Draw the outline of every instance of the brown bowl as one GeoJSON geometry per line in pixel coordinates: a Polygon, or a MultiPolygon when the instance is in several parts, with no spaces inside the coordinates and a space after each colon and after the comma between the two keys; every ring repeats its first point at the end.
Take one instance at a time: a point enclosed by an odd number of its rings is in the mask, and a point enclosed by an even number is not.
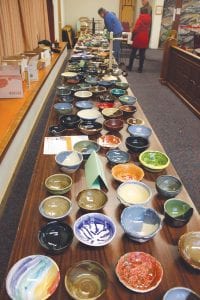
{"type": "Polygon", "coordinates": [[[102,114],[105,119],[111,119],[122,118],[123,114],[123,112],[117,108],[113,108],[115,107],[111,108],[106,108],[102,110],[102,114]]]}
{"type": "Polygon", "coordinates": [[[135,113],[137,110],[136,106],[132,105],[121,105],[120,107],[119,105],[119,110],[124,114],[122,115],[129,116],[135,113]]]}
{"type": "Polygon", "coordinates": [[[109,131],[120,131],[123,127],[123,120],[119,119],[107,119],[109,120],[105,120],[103,124],[105,128],[109,131]]]}

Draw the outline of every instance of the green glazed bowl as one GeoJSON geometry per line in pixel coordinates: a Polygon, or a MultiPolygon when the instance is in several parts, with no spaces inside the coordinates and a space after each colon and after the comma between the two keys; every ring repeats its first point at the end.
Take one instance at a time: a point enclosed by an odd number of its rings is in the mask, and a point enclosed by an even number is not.
{"type": "Polygon", "coordinates": [[[97,211],[103,208],[105,205],[108,199],[106,195],[103,191],[96,189],[88,189],[81,191],[77,196],[77,201],[80,208],[87,211],[97,211]]]}
{"type": "Polygon", "coordinates": [[[121,82],[119,81],[120,82],[115,82],[115,86],[120,89],[124,90],[128,89],[129,85],[129,84],[125,82],[121,82]]]}
{"type": "Polygon", "coordinates": [[[72,181],[71,177],[65,174],[54,174],[45,179],[45,186],[50,193],[56,195],[61,195],[66,193],[70,190],[72,185],[72,181]]]}
{"type": "Polygon", "coordinates": [[[165,153],[158,151],[150,150],[146,150],[140,154],[139,159],[140,163],[144,166],[144,168],[152,172],[159,172],[166,168],[167,168],[170,163],[170,159],[169,158],[165,153]]]}

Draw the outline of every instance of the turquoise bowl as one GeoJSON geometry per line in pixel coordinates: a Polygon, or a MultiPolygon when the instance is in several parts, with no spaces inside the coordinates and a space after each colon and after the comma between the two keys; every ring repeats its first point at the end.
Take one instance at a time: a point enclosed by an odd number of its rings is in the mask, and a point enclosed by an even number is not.
{"type": "Polygon", "coordinates": [[[136,103],[137,99],[135,96],[124,95],[119,97],[119,101],[123,104],[125,104],[132,105],[136,103]]]}
{"type": "Polygon", "coordinates": [[[125,94],[126,92],[126,91],[122,89],[115,88],[111,90],[110,93],[115,96],[119,97],[125,94]]]}

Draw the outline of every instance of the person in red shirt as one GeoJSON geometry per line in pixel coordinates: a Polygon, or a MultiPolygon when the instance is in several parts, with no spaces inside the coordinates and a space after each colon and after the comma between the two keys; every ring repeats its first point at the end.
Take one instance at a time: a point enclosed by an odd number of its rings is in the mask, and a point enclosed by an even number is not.
{"type": "Polygon", "coordinates": [[[151,16],[148,12],[148,9],[144,7],[143,6],[140,10],[140,15],[136,22],[136,23],[132,31],[133,37],[132,49],[129,60],[129,64],[127,68],[130,71],[132,71],[133,63],[136,56],[137,51],[139,48],[139,66],[138,71],[140,74],[143,70],[144,61],[145,57],[145,52],[148,47],[149,41],[149,34],[151,26],[151,16]]]}

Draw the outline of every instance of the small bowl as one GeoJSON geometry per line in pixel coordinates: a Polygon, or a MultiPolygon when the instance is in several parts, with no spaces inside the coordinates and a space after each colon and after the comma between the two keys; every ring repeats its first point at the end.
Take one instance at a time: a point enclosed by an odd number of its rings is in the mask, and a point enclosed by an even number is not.
{"type": "Polygon", "coordinates": [[[111,89],[110,93],[115,96],[119,97],[125,94],[126,92],[126,91],[122,89],[114,88],[115,89],[111,89]]]}
{"type": "Polygon", "coordinates": [[[167,168],[170,163],[170,159],[169,158],[165,153],[158,151],[150,150],[146,150],[140,154],[139,159],[140,163],[142,164],[144,168],[151,172],[160,172],[166,168],[167,168]]]}
{"type": "Polygon", "coordinates": [[[66,133],[66,128],[64,126],[60,125],[52,125],[51,127],[50,125],[48,132],[49,130],[49,134],[55,136],[59,136],[66,133]]]}
{"type": "Polygon", "coordinates": [[[126,120],[126,121],[128,125],[144,125],[144,121],[142,119],[136,118],[131,118],[133,117],[129,118],[126,120]]]}
{"type": "Polygon", "coordinates": [[[107,88],[112,86],[113,84],[113,82],[112,81],[108,81],[102,80],[103,81],[99,81],[98,84],[100,86],[106,87],[107,88]]]}
{"type": "Polygon", "coordinates": [[[178,245],[179,252],[181,256],[189,265],[195,269],[200,270],[200,243],[199,245],[200,237],[200,231],[191,231],[193,232],[189,232],[182,235],[179,240],[178,245]]]}
{"type": "Polygon", "coordinates": [[[109,120],[105,120],[103,124],[105,128],[109,131],[120,131],[123,127],[124,124],[123,120],[119,119],[107,119],[109,120]]]}
{"type": "Polygon", "coordinates": [[[89,76],[87,78],[86,76],[85,82],[91,85],[97,85],[98,83],[98,78],[97,77],[89,76]]]}
{"type": "Polygon", "coordinates": [[[83,101],[77,101],[75,104],[75,106],[79,109],[91,109],[93,107],[93,103],[89,101],[87,101],[81,100],[83,101]]]}
{"type": "Polygon", "coordinates": [[[87,91],[78,91],[76,92],[75,92],[74,96],[77,98],[82,99],[86,99],[91,98],[93,94],[91,93],[93,92],[87,91]]]}
{"type": "Polygon", "coordinates": [[[97,107],[100,109],[98,110],[102,110],[106,108],[113,108],[115,104],[110,102],[97,102],[96,104],[96,108],[97,107]]]}
{"type": "Polygon", "coordinates": [[[124,95],[119,97],[119,101],[123,104],[132,105],[136,103],[137,102],[137,98],[134,96],[124,95]]]}
{"type": "Polygon", "coordinates": [[[80,131],[84,134],[89,136],[91,135],[95,135],[101,132],[102,128],[103,128],[102,124],[97,122],[92,122],[84,121],[80,123],[79,126],[78,125],[80,131]]]}
{"type": "Polygon", "coordinates": [[[64,72],[60,74],[62,75],[60,76],[67,78],[73,78],[77,76],[78,74],[79,73],[71,72],[64,72]]]}
{"type": "Polygon", "coordinates": [[[103,267],[98,263],[94,261],[90,260],[84,260],[77,263],[67,270],[65,277],[65,287],[70,296],[74,299],[79,300],[89,299],[90,300],[94,300],[100,297],[105,291],[107,287],[107,275],[103,267]]]}
{"type": "Polygon", "coordinates": [[[62,85],[61,86],[57,86],[56,90],[56,94],[59,96],[67,96],[71,94],[71,91],[70,91],[68,86],[62,85]]]}
{"type": "Polygon", "coordinates": [[[47,219],[56,220],[62,219],[66,217],[70,212],[72,207],[72,203],[67,197],[61,196],[56,196],[58,195],[54,196],[51,196],[46,198],[40,203],[39,207],[39,211],[41,215],[47,219]]]}
{"type": "Polygon", "coordinates": [[[194,300],[198,300],[200,299],[200,295],[196,294],[195,292],[188,288],[184,287],[176,287],[169,289],[165,294],[162,300],[194,300]]]}
{"type": "Polygon", "coordinates": [[[114,179],[120,182],[124,182],[132,180],[139,181],[141,181],[142,180],[144,176],[144,172],[143,169],[132,163],[126,163],[124,164],[119,164],[113,167],[111,172],[114,179]]]}
{"type": "Polygon", "coordinates": [[[106,154],[106,156],[110,164],[114,165],[119,164],[124,164],[130,161],[130,156],[127,152],[117,149],[111,149],[113,150],[109,150],[106,154]]]}
{"type": "Polygon", "coordinates": [[[106,87],[100,86],[94,86],[90,88],[90,91],[94,94],[101,94],[107,91],[106,87]]]}
{"type": "Polygon", "coordinates": [[[64,251],[71,243],[73,239],[73,231],[71,227],[67,224],[62,222],[56,221],[52,221],[42,226],[38,233],[38,239],[40,244],[44,249],[53,254],[58,254],[64,251]]]}
{"type": "Polygon", "coordinates": [[[77,201],[80,208],[87,211],[95,211],[100,210],[104,207],[107,202],[108,199],[106,194],[102,191],[97,189],[89,189],[79,192],[79,194],[77,196],[77,201]]]}
{"type": "Polygon", "coordinates": [[[74,147],[73,147],[75,151],[79,152],[83,155],[83,159],[85,160],[89,157],[91,153],[95,151],[97,153],[100,149],[100,147],[96,142],[88,140],[84,140],[80,141],[74,144],[74,147]]]}
{"type": "Polygon", "coordinates": [[[170,226],[177,227],[181,227],[188,223],[193,213],[193,208],[187,203],[181,200],[174,198],[167,200],[164,204],[164,208],[165,220],[170,226]]]}
{"type": "Polygon", "coordinates": [[[137,181],[126,181],[119,186],[117,190],[117,196],[119,200],[123,205],[127,206],[136,205],[134,204],[141,205],[145,205],[150,201],[152,194],[151,189],[145,184],[141,182],[137,181]]]}
{"type": "Polygon", "coordinates": [[[123,114],[124,113],[117,108],[106,108],[102,110],[102,114],[105,119],[121,118],[122,118],[123,114]]]}
{"type": "Polygon", "coordinates": [[[123,82],[117,81],[116,83],[115,81],[115,85],[118,89],[127,90],[129,88],[129,84],[127,82],[123,82]]]}
{"type": "Polygon", "coordinates": [[[54,103],[54,107],[55,111],[61,115],[71,114],[69,113],[71,113],[73,109],[73,105],[70,103],[60,102],[55,104],[54,103]]]}
{"type": "Polygon", "coordinates": [[[73,129],[77,127],[80,122],[80,117],[76,115],[64,115],[66,116],[61,116],[60,120],[60,124],[67,129],[73,129]]]}
{"type": "Polygon", "coordinates": [[[45,179],[45,186],[50,193],[56,195],[62,195],[66,193],[70,190],[72,185],[72,181],[71,177],[65,174],[54,174],[45,179]]]}
{"type": "Polygon", "coordinates": [[[91,85],[87,83],[80,83],[79,86],[79,90],[82,91],[89,90],[91,87],[91,85]]]}
{"type": "Polygon", "coordinates": [[[159,195],[160,195],[165,198],[172,198],[177,196],[180,192],[182,188],[182,184],[180,180],[177,178],[173,176],[169,175],[160,175],[156,180],[156,189],[159,195]]]}
{"type": "Polygon", "coordinates": [[[130,206],[125,208],[122,213],[121,216],[121,224],[125,233],[126,233],[131,240],[136,241],[142,243],[147,241],[151,239],[161,230],[162,226],[162,222],[161,218],[157,212],[153,209],[149,208],[146,208],[140,205],[133,205],[135,206],[130,206]]]}
{"type": "Polygon", "coordinates": [[[71,94],[67,95],[59,96],[57,98],[59,102],[66,103],[72,103],[74,99],[73,95],[69,95],[71,94]]]}
{"type": "Polygon", "coordinates": [[[94,121],[101,116],[101,114],[98,110],[94,109],[83,109],[85,110],[81,110],[76,114],[83,120],[94,121]]]}
{"type": "Polygon", "coordinates": [[[117,136],[111,135],[104,135],[100,137],[99,137],[97,141],[97,142],[101,147],[106,148],[114,149],[118,147],[121,143],[120,137],[119,139],[117,136]]]}
{"type": "Polygon", "coordinates": [[[132,125],[128,127],[128,131],[130,134],[131,135],[137,137],[142,137],[148,139],[151,135],[152,134],[152,130],[150,128],[143,125],[132,125]]]}
{"type": "Polygon", "coordinates": [[[125,144],[126,144],[127,149],[131,151],[132,152],[139,153],[144,151],[145,150],[149,147],[149,143],[148,139],[142,137],[128,136],[130,137],[126,138],[125,144]]]}
{"type": "Polygon", "coordinates": [[[62,151],[55,156],[55,160],[58,165],[63,172],[66,173],[73,173],[78,170],[83,160],[83,158],[82,154],[76,151],[62,151]]]}
{"type": "Polygon", "coordinates": [[[82,216],[75,221],[74,226],[74,234],[79,241],[84,244],[90,246],[95,247],[104,246],[110,243],[113,239],[116,233],[116,228],[114,223],[111,218],[103,214],[99,213],[89,213],[82,216]]]}
{"type": "Polygon", "coordinates": [[[137,108],[133,105],[121,105],[120,107],[119,105],[119,110],[123,112],[123,116],[129,117],[130,115],[134,114],[137,110],[137,108]]]}
{"type": "Polygon", "coordinates": [[[117,276],[120,282],[127,288],[132,291],[139,293],[144,293],[149,292],[155,289],[160,283],[162,279],[163,275],[163,269],[159,261],[157,261],[154,257],[147,253],[141,252],[129,252],[119,258],[115,271],[117,276]],[[134,274],[133,275],[134,280],[130,280],[130,274],[134,274]],[[151,278],[151,280],[148,279],[151,278]],[[145,278],[144,276],[145,273],[145,278]]]}
{"type": "Polygon", "coordinates": [[[99,100],[102,102],[110,103],[114,103],[116,99],[115,96],[114,96],[110,94],[101,94],[103,95],[99,95],[99,100]]]}

